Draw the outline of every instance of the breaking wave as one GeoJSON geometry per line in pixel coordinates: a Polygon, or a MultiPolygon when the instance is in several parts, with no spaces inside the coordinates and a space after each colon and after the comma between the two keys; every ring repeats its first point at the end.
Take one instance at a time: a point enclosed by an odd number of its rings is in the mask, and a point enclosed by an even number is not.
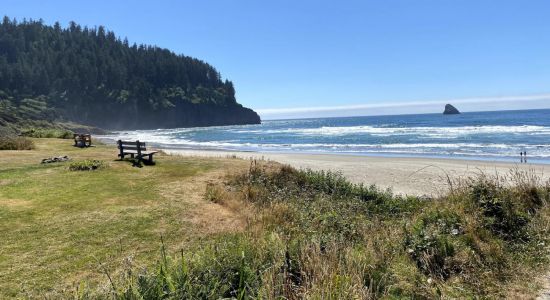
{"type": "Polygon", "coordinates": [[[220,149],[227,150],[327,153],[420,155],[455,157],[495,157],[516,159],[520,151],[528,151],[530,158],[550,159],[550,109],[541,111],[477,113],[461,115],[460,119],[448,119],[435,115],[319,119],[267,121],[260,125],[228,126],[127,131],[116,132],[103,138],[115,140],[119,139],[144,141],[167,148],[220,149]]]}

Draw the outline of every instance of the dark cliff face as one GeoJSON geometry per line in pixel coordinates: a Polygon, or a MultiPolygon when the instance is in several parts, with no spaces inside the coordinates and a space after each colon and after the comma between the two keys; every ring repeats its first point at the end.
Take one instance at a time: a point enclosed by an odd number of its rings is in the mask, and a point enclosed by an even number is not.
{"type": "Polygon", "coordinates": [[[446,104],[445,109],[443,113],[444,114],[460,114],[460,113],[454,106],[450,104],[446,104]]]}
{"type": "Polygon", "coordinates": [[[144,129],[175,128],[184,127],[196,127],[211,126],[234,125],[257,124],[261,122],[260,118],[257,113],[238,104],[234,105],[224,106],[205,104],[182,103],[177,106],[169,109],[153,110],[139,110],[137,115],[133,108],[128,107],[120,108],[102,112],[96,111],[91,111],[85,116],[85,120],[79,120],[83,123],[111,130],[144,129]]]}

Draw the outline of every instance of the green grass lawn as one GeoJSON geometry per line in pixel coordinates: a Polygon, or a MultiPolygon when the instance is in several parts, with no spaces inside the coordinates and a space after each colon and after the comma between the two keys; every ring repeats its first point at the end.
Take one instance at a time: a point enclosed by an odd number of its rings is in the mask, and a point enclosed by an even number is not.
{"type": "Polygon", "coordinates": [[[371,187],[352,184],[339,174],[301,170],[270,162],[157,155],[157,165],[136,168],[128,161],[116,161],[116,147],[101,145],[87,149],[73,148],[71,140],[35,139],[35,150],[0,152],[0,298],[155,299],[215,299],[224,298],[253,299],[377,299],[532,298],[541,288],[540,276],[548,271],[548,245],[550,241],[550,182],[542,182],[528,173],[511,173],[511,181],[481,176],[454,183],[452,193],[436,198],[402,197],[371,187]],[[100,160],[102,167],[93,171],[69,171],[70,162],[41,165],[41,159],[66,154],[79,165],[85,166],[84,160],[100,160]]]}
{"type": "Polygon", "coordinates": [[[72,140],[48,139],[35,139],[36,150],[24,151],[0,151],[0,234],[2,242],[0,249],[0,298],[44,295],[45,291],[56,292],[63,289],[70,289],[84,281],[89,285],[106,278],[101,272],[100,263],[109,271],[119,266],[124,258],[132,257],[137,264],[150,264],[156,261],[162,235],[167,244],[185,248],[181,241],[191,241],[200,234],[187,220],[193,204],[185,201],[185,196],[178,192],[166,193],[171,186],[185,185],[190,179],[224,167],[223,160],[180,158],[163,155],[156,155],[157,165],[134,168],[129,161],[116,161],[117,149],[111,146],[101,145],[85,149],[72,147],[72,140]],[[44,164],[39,163],[44,158],[67,154],[73,162],[85,159],[105,160],[106,167],[95,171],[68,171],[69,162],[44,164]]]}

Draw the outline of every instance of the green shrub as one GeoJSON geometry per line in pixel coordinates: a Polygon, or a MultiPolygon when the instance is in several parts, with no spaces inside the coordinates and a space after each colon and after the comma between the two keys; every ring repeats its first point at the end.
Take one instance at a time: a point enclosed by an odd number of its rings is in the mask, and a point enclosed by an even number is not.
{"type": "Polygon", "coordinates": [[[412,231],[406,236],[405,245],[408,253],[415,262],[420,270],[427,275],[444,280],[450,277],[451,273],[461,271],[452,259],[456,252],[455,249],[456,238],[462,232],[460,217],[455,213],[447,211],[433,211],[422,215],[414,225],[412,231]]]}
{"type": "Polygon", "coordinates": [[[34,149],[34,143],[30,140],[24,137],[12,136],[0,136],[0,150],[30,150],[34,149]]]}
{"type": "Polygon", "coordinates": [[[508,240],[526,238],[525,226],[528,224],[535,211],[543,204],[543,199],[538,188],[525,183],[512,188],[500,185],[497,181],[482,177],[469,184],[469,195],[472,202],[481,212],[485,227],[494,233],[508,240]]]}
{"type": "Polygon", "coordinates": [[[73,132],[69,130],[64,129],[50,128],[29,128],[31,129],[22,130],[21,135],[29,137],[38,138],[51,138],[72,139],[73,137],[73,132]]]}
{"type": "Polygon", "coordinates": [[[111,286],[112,292],[116,295],[115,299],[252,299],[258,296],[261,271],[265,269],[264,257],[259,257],[254,247],[245,238],[234,236],[230,236],[217,239],[190,253],[181,252],[179,261],[175,260],[167,255],[164,245],[162,246],[159,261],[154,270],[137,270],[127,269],[125,273],[131,275],[122,278],[111,286]]]}
{"type": "Polygon", "coordinates": [[[106,166],[105,162],[98,160],[84,160],[80,161],[74,161],[70,163],[68,167],[70,171],[91,171],[103,168],[106,166]]]}

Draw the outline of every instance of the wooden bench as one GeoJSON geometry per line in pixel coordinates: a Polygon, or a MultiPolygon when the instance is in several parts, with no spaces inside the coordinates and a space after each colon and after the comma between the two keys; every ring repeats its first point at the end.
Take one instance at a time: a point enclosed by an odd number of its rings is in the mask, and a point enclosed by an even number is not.
{"type": "Polygon", "coordinates": [[[90,147],[92,144],[91,134],[79,134],[75,133],[74,135],[73,133],[74,142],[74,146],[77,147],[83,148],[86,147],[90,147]]]}
{"type": "Polygon", "coordinates": [[[123,160],[125,156],[129,155],[132,159],[133,158],[137,159],[136,165],[141,165],[141,162],[144,162],[146,164],[154,164],[153,159],[153,155],[158,151],[147,151],[145,142],[135,141],[125,141],[119,140],[117,141],[119,152],[118,156],[120,157],[120,160],[123,160]]]}

